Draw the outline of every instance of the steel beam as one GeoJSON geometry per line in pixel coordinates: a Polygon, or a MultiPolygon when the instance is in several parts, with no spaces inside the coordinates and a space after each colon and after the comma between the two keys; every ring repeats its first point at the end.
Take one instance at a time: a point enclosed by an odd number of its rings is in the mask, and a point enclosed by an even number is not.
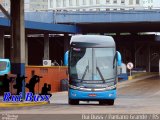
{"type": "Polygon", "coordinates": [[[44,58],[42,59],[46,60],[49,60],[49,34],[46,34],[45,32],[44,37],[44,58]]]}

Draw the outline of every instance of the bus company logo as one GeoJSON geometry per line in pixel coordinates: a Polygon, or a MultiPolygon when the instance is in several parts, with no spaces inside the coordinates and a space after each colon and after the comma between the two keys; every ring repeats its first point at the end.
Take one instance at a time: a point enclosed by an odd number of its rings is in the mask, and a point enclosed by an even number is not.
{"type": "Polygon", "coordinates": [[[79,48],[73,48],[73,50],[78,52],[82,50],[79,48]]]}
{"type": "Polygon", "coordinates": [[[19,94],[20,95],[11,95],[11,93],[10,92],[6,92],[4,93],[3,102],[21,102],[22,100],[26,101],[39,102],[46,102],[44,101],[48,102],[50,98],[50,95],[33,95],[33,93],[31,92],[27,92],[25,96],[25,99],[23,99],[23,97],[21,96],[23,96],[21,91],[19,94]]]}

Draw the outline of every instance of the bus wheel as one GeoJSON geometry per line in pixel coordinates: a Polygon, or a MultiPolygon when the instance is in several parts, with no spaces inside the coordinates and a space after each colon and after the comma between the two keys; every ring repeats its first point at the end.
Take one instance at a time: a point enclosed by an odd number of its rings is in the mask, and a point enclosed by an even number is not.
{"type": "Polygon", "coordinates": [[[114,105],[114,100],[103,100],[98,102],[100,103],[98,104],[103,105],[114,105]]]}
{"type": "Polygon", "coordinates": [[[77,100],[69,99],[69,104],[72,105],[78,105],[79,104],[79,100],[77,100]]]}
{"type": "Polygon", "coordinates": [[[108,103],[108,101],[105,101],[103,100],[98,102],[100,103],[98,104],[103,105],[107,105],[108,103]]]}
{"type": "Polygon", "coordinates": [[[114,100],[108,100],[107,103],[109,105],[114,105],[114,100]]]}

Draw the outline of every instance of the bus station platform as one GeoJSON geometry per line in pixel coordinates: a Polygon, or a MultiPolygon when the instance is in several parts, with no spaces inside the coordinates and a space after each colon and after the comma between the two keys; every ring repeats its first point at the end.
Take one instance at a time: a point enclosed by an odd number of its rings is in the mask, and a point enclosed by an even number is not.
{"type": "Polygon", "coordinates": [[[7,103],[3,102],[0,102],[0,108],[4,108],[13,107],[22,107],[35,106],[48,104],[48,102],[17,102],[19,103],[11,102],[7,103]]]}

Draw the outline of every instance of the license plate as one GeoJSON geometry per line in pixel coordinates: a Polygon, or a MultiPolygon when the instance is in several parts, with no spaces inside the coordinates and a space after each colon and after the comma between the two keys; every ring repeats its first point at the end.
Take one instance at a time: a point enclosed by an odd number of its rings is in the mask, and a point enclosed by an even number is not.
{"type": "Polygon", "coordinates": [[[96,97],[98,95],[94,94],[89,94],[88,96],[92,97],[96,97]]]}

